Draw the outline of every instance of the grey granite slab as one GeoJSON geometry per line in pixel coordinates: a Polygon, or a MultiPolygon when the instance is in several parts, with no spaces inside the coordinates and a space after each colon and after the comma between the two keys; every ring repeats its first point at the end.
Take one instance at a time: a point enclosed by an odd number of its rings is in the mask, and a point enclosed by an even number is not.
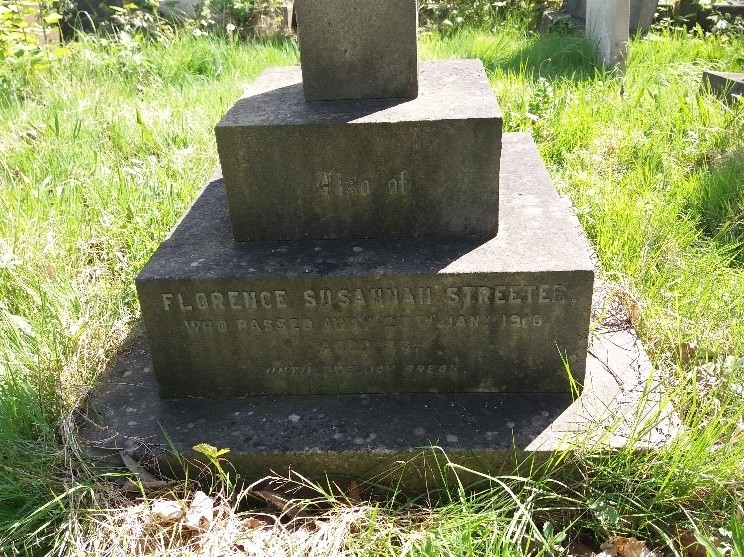
{"type": "Polygon", "coordinates": [[[744,73],[704,71],[703,76],[703,85],[717,95],[725,97],[729,103],[733,103],[738,99],[744,99],[744,73]]]}

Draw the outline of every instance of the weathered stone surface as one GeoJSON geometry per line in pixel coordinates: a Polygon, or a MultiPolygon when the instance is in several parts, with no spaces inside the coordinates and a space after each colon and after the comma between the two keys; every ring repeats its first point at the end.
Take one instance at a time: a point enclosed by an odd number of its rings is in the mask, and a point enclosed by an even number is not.
{"type": "MultiPolygon", "coordinates": [[[[245,482],[252,482],[271,474],[295,471],[314,481],[334,481],[341,485],[368,480],[411,492],[432,490],[445,478],[452,479],[453,470],[443,466],[449,461],[487,474],[514,473],[516,462],[523,462],[527,473],[532,459],[543,459],[558,451],[573,447],[601,449],[625,447],[631,438],[636,449],[653,449],[669,441],[679,426],[661,386],[650,379],[651,365],[633,331],[611,310],[602,310],[601,299],[596,314],[610,317],[593,329],[583,392],[574,402],[568,393],[529,393],[517,395],[500,393],[292,396],[218,399],[160,399],[146,345],[141,337],[126,347],[89,398],[87,419],[81,423],[82,435],[94,449],[126,450],[137,456],[157,457],[163,472],[182,473],[179,462],[169,454],[171,449],[193,460],[199,457],[191,447],[204,442],[232,450],[226,456],[245,482]]],[[[467,486],[482,478],[459,471],[460,480],[467,486]]]]}
{"type": "MultiPolygon", "coordinates": [[[[658,4],[658,0],[630,0],[629,5],[629,32],[632,36],[637,32],[646,33],[653,22],[658,4]]],[[[583,26],[586,16],[587,0],[564,0],[562,7],[562,12],[566,13],[572,18],[580,20],[583,26]]]]}
{"type": "Polygon", "coordinates": [[[658,5],[658,0],[631,0],[629,7],[630,11],[629,16],[629,33],[634,36],[637,32],[646,33],[653,23],[658,5]]]}
{"type": "Polygon", "coordinates": [[[501,114],[480,61],[474,60],[422,63],[420,96],[413,100],[367,100],[306,103],[302,97],[299,68],[274,68],[264,73],[216,126],[217,144],[226,187],[234,237],[236,241],[437,236],[458,237],[489,237],[496,234],[498,215],[498,174],[502,124],[501,114]]]}
{"type": "Polygon", "coordinates": [[[709,88],[711,92],[725,97],[729,103],[733,103],[738,99],[744,99],[744,73],[721,72],[705,71],[703,74],[703,86],[709,88]]]}
{"type": "Polygon", "coordinates": [[[529,134],[506,134],[501,177],[502,227],[491,241],[427,239],[232,243],[222,181],[210,183],[169,238],[163,243],[137,278],[137,289],[162,396],[232,396],[276,394],[421,392],[436,391],[570,392],[564,359],[578,383],[583,381],[593,277],[591,251],[567,202],[558,197],[529,134]]]}
{"type": "Polygon", "coordinates": [[[624,69],[629,37],[629,23],[630,13],[628,0],[586,0],[586,35],[597,45],[600,61],[607,66],[617,66],[624,69]]]}
{"type": "Polygon", "coordinates": [[[416,35],[418,10],[416,0],[296,0],[295,5],[298,25],[304,93],[307,101],[374,98],[416,97],[418,92],[416,35]]]}

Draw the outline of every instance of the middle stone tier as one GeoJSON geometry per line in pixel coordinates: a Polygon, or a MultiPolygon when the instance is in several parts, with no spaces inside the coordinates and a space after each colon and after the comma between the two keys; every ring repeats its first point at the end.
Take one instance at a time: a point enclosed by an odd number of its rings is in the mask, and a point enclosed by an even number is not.
{"type": "Polygon", "coordinates": [[[226,190],[233,236],[236,241],[415,237],[490,238],[497,233],[502,120],[501,113],[480,60],[422,62],[419,75],[419,96],[414,99],[377,99],[305,102],[300,67],[272,68],[261,75],[216,126],[216,138],[226,190]]]}

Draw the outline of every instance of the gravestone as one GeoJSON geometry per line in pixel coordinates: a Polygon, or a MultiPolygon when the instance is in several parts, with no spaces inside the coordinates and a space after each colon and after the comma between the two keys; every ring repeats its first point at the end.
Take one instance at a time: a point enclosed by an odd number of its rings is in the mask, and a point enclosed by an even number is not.
{"type": "Polygon", "coordinates": [[[398,58],[385,62],[386,53],[415,53],[415,2],[376,3],[359,0],[307,0],[296,3],[302,52],[302,68],[276,68],[266,71],[215,127],[223,179],[208,186],[136,279],[160,394],[170,397],[423,392],[567,392],[584,377],[594,267],[574,216],[558,201],[533,144],[525,138],[510,143],[511,153],[502,152],[502,117],[480,60],[436,61],[398,67],[398,58]],[[360,80],[344,71],[328,79],[328,64],[335,65],[348,46],[350,63],[360,66],[381,55],[382,65],[355,94],[375,97],[400,78],[419,84],[416,98],[307,100],[315,86],[328,92],[321,97],[345,97],[360,80]],[[499,208],[500,162],[508,156],[520,161],[530,175],[512,176],[506,207],[499,208]],[[353,29],[373,17],[386,21],[391,14],[408,24],[388,35],[353,29]],[[499,227],[499,212],[508,224],[499,227]]]}
{"type": "MultiPolygon", "coordinates": [[[[396,460],[396,454],[440,441],[463,454],[482,455],[489,470],[512,449],[552,451],[563,446],[562,428],[589,422],[582,410],[565,411],[586,381],[603,383],[632,373],[643,359],[634,348],[624,349],[619,371],[609,364],[617,338],[594,343],[593,380],[587,376],[587,351],[594,279],[593,254],[569,203],[558,196],[529,134],[502,134],[500,112],[479,60],[422,63],[417,75],[418,97],[307,100],[308,76],[318,76],[323,89],[334,89],[315,65],[324,62],[302,55],[302,68],[271,69],[264,73],[216,127],[222,174],[210,181],[135,280],[149,349],[146,362],[125,364],[100,391],[104,407],[127,405],[123,414],[105,418],[117,431],[129,426],[128,441],[159,437],[158,423],[179,450],[188,451],[195,441],[230,447],[234,466],[252,476],[306,464],[315,478],[325,473],[357,476],[396,460]],[[156,382],[160,397],[148,394],[156,382]]],[[[297,2],[299,33],[328,9],[324,0],[297,2]]],[[[361,61],[376,49],[379,36],[361,33],[354,48],[361,61]]],[[[607,406],[604,387],[584,398],[580,407],[607,406]]],[[[405,51],[415,30],[383,37],[405,51]]],[[[415,18],[415,3],[391,3],[392,12],[405,8],[415,18]]],[[[374,81],[388,81],[388,71],[380,71],[374,81]]],[[[368,91],[384,91],[387,83],[376,83],[368,91]]]]}
{"type": "Polygon", "coordinates": [[[625,59],[629,37],[630,6],[628,0],[586,0],[586,34],[597,46],[599,57],[602,63],[607,66],[616,66],[623,69],[625,65],[625,59]]]}
{"type": "Polygon", "coordinates": [[[724,72],[704,71],[703,76],[703,87],[707,88],[714,94],[725,97],[728,103],[732,104],[738,100],[744,100],[744,73],[724,72]]]}
{"type": "MultiPolygon", "coordinates": [[[[540,27],[541,32],[547,32],[554,25],[561,21],[574,27],[585,28],[586,24],[587,0],[565,0],[559,10],[547,10],[544,15],[540,27]]],[[[658,0],[629,0],[629,35],[634,35],[639,32],[643,34],[648,32],[657,14],[657,10],[661,7],[658,0]]]]}

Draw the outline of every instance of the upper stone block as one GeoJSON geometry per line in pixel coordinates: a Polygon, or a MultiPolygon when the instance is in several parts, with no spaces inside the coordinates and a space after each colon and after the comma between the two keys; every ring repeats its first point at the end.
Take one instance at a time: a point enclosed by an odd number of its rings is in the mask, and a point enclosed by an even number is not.
{"type": "Polygon", "coordinates": [[[296,0],[295,9],[297,16],[304,94],[307,101],[375,98],[415,98],[418,92],[416,31],[417,33],[417,0],[296,0]]]}
{"type": "Polygon", "coordinates": [[[421,63],[421,92],[416,99],[364,99],[328,102],[304,102],[299,67],[272,68],[261,75],[216,126],[217,146],[225,181],[235,241],[413,237],[493,237],[498,231],[498,188],[502,122],[501,113],[480,60],[452,60],[421,63]]]}

